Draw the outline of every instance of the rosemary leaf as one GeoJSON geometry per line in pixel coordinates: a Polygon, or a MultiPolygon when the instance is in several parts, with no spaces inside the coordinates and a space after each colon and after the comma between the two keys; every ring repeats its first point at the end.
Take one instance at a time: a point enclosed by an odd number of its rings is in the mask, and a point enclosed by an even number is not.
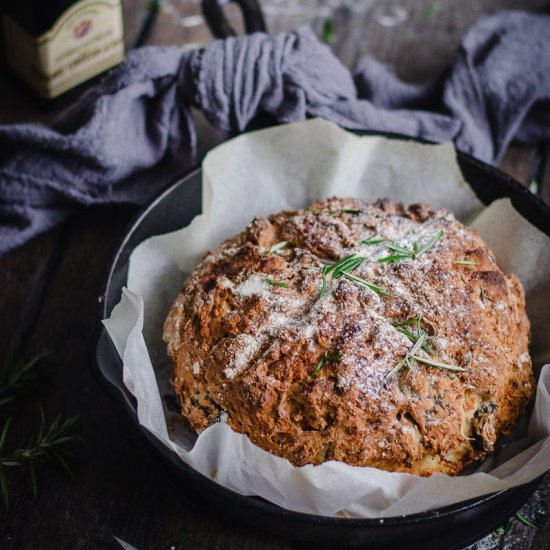
{"type": "Polygon", "coordinates": [[[424,331],[419,337],[408,354],[410,357],[414,357],[414,356],[421,348],[427,338],[427,335],[424,331]]]}
{"type": "Polygon", "coordinates": [[[413,252],[406,248],[401,246],[394,243],[389,243],[385,246],[391,250],[407,256],[408,257],[412,257],[415,255],[413,252]]]}
{"type": "Polygon", "coordinates": [[[418,351],[424,343],[427,336],[426,333],[422,333],[418,339],[413,346],[410,352],[407,353],[403,359],[399,361],[391,371],[387,374],[385,378],[390,378],[396,374],[402,367],[403,365],[407,364],[408,367],[414,370],[410,359],[414,353],[418,352],[418,351]]]}
{"type": "Polygon", "coordinates": [[[388,297],[395,297],[390,294],[377,285],[374,284],[367,281],[366,280],[354,275],[344,271],[343,276],[349,279],[359,283],[367,287],[371,290],[383,296],[388,297]]]}
{"type": "Polygon", "coordinates": [[[275,281],[269,278],[266,278],[266,282],[271,285],[275,286],[288,288],[289,285],[288,284],[283,282],[275,281]]]}
{"type": "Polygon", "coordinates": [[[397,324],[393,326],[397,327],[401,327],[416,323],[420,317],[419,315],[416,316],[397,324]]]}
{"type": "Polygon", "coordinates": [[[273,254],[287,246],[288,242],[289,241],[282,241],[276,244],[275,244],[268,249],[267,254],[273,254]]]}
{"type": "Polygon", "coordinates": [[[386,240],[382,238],[376,238],[377,234],[376,232],[371,233],[371,234],[359,241],[361,243],[359,244],[374,245],[379,244],[384,242],[386,240]]]}
{"type": "Polygon", "coordinates": [[[392,370],[387,373],[385,378],[390,378],[394,376],[402,367],[405,363],[407,359],[407,356],[402,359],[402,360],[398,362],[392,370]]]}
{"type": "Polygon", "coordinates": [[[518,512],[515,514],[518,520],[523,523],[527,526],[531,528],[536,528],[536,525],[520,513],[518,512]]]}
{"type": "Polygon", "coordinates": [[[343,356],[343,354],[331,355],[329,355],[326,351],[321,357],[321,358],[314,370],[312,372],[310,376],[315,376],[320,370],[326,361],[335,362],[335,361],[339,361],[343,356]]]}
{"type": "Polygon", "coordinates": [[[416,361],[432,366],[442,368],[453,371],[467,372],[467,369],[459,366],[454,365],[450,365],[426,358],[420,357],[411,352],[410,357],[416,361]]]}
{"type": "Polygon", "coordinates": [[[342,210],[343,213],[356,214],[360,214],[364,211],[360,209],[355,210],[353,209],[346,209],[342,210]]]}
{"type": "Polygon", "coordinates": [[[326,292],[327,288],[327,284],[326,277],[327,276],[323,275],[322,286],[319,298],[323,297],[326,292]]]}
{"type": "Polygon", "coordinates": [[[367,258],[354,253],[334,263],[334,264],[322,267],[323,285],[320,296],[321,298],[326,291],[327,281],[327,275],[331,274],[332,278],[336,279],[343,276],[349,279],[359,283],[384,296],[389,297],[394,297],[385,291],[380,287],[361,278],[350,273],[349,271],[361,265],[367,258]]]}
{"type": "Polygon", "coordinates": [[[51,454],[57,461],[67,473],[72,480],[76,482],[76,477],[74,473],[66,461],[60,453],[54,449],[51,449],[50,452],[51,454]]]}
{"type": "Polygon", "coordinates": [[[325,354],[323,354],[317,365],[311,374],[311,377],[316,376],[322,367],[326,359],[326,358],[325,354]]]}
{"type": "Polygon", "coordinates": [[[384,239],[366,239],[360,241],[361,244],[372,245],[374,245],[382,243],[386,240],[384,239]]]}
{"type": "Polygon", "coordinates": [[[411,256],[409,255],[392,255],[377,260],[378,263],[399,261],[398,260],[411,258],[411,256]]]}
{"type": "MultiPolygon", "coordinates": [[[[396,325],[395,327],[397,331],[405,335],[410,338],[413,342],[417,341],[419,337],[415,334],[400,326],[396,325]]],[[[435,355],[434,351],[431,347],[426,344],[422,345],[422,349],[431,355],[435,355]]]]}
{"type": "Polygon", "coordinates": [[[412,362],[411,361],[409,356],[406,356],[405,359],[405,361],[409,369],[410,369],[414,372],[418,371],[417,370],[414,366],[412,362]]]}
{"type": "Polygon", "coordinates": [[[440,230],[429,242],[416,253],[416,257],[427,252],[436,245],[438,241],[442,238],[444,234],[444,230],[440,230]]]}
{"type": "Polygon", "coordinates": [[[361,264],[366,258],[354,253],[334,263],[323,268],[324,274],[332,273],[333,271],[337,273],[350,268],[354,268],[361,264]]]}
{"type": "Polygon", "coordinates": [[[363,263],[365,258],[359,257],[361,258],[354,258],[343,264],[338,269],[334,271],[333,277],[338,278],[348,271],[356,268],[363,263]]]}
{"type": "Polygon", "coordinates": [[[0,438],[0,451],[2,450],[5,444],[7,436],[11,422],[11,417],[6,419],[0,438]]]}
{"type": "MultiPolygon", "coordinates": [[[[78,420],[78,416],[65,419],[59,414],[48,426],[45,422],[45,418],[42,409],[40,409],[40,417],[41,421],[37,434],[24,445],[0,457],[0,488],[4,505],[9,507],[9,491],[5,467],[18,468],[23,472],[28,474],[32,493],[36,495],[38,488],[37,484],[36,465],[44,460],[52,460],[57,461],[74,479],[74,475],[66,462],[65,457],[70,455],[66,448],[66,444],[73,441],[82,440],[74,434],[74,429],[78,420]]],[[[5,440],[8,431],[9,419],[4,426],[2,438],[5,440]]]]}
{"type": "Polygon", "coordinates": [[[477,266],[477,262],[473,261],[465,260],[461,260],[453,262],[457,265],[477,266]]]}
{"type": "Polygon", "coordinates": [[[19,359],[15,358],[14,346],[12,345],[6,363],[5,369],[0,379],[0,408],[8,404],[14,400],[18,394],[22,392],[27,384],[35,378],[35,367],[45,358],[50,355],[51,351],[45,350],[39,352],[32,356],[19,359]]]}
{"type": "Polygon", "coordinates": [[[441,239],[444,234],[444,230],[440,230],[435,236],[430,239],[426,245],[420,248],[418,242],[414,242],[411,250],[405,247],[395,243],[386,243],[387,248],[399,254],[389,256],[376,261],[381,262],[391,262],[409,258],[413,259],[427,252],[441,239]]]}
{"type": "Polygon", "coordinates": [[[511,520],[504,525],[505,526],[500,526],[491,533],[491,534],[494,540],[495,539],[502,535],[507,534],[511,531],[513,524],[511,520]]]}

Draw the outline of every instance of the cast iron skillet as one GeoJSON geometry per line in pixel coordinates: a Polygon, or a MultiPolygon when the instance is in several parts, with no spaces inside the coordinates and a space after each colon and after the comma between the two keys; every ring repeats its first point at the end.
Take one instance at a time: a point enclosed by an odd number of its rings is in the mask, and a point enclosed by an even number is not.
{"type": "MultiPolygon", "coordinates": [[[[94,371],[100,384],[118,402],[173,471],[174,478],[179,481],[184,493],[194,505],[214,507],[224,516],[281,536],[318,545],[379,548],[460,549],[478,540],[498,527],[524,503],[539,485],[540,478],[528,484],[428,512],[383,519],[353,519],[324,517],[290,511],[257,497],[242,496],[219,485],[182,462],[178,457],[138,424],[135,400],[123,385],[121,360],[104,329],[100,329],[94,371]]],[[[101,318],[107,318],[120,298],[122,286],[126,283],[129,256],[136,245],[146,238],[181,228],[201,212],[201,170],[197,168],[179,179],[143,209],[129,228],[115,255],[101,301],[101,318]]],[[[537,197],[507,175],[463,153],[458,153],[459,164],[466,179],[480,199],[487,204],[498,198],[509,197],[517,211],[546,234],[550,236],[550,208],[537,197]]],[[[411,139],[391,134],[398,139],[411,139]]],[[[372,199],[378,198],[374,189],[372,199]]]]}

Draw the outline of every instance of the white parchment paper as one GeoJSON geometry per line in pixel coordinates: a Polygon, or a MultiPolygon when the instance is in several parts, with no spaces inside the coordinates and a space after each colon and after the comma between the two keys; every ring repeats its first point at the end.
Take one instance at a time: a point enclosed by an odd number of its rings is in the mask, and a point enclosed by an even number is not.
{"type": "Polygon", "coordinates": [[[452,145],[425,145],[382,138],[354,136],[325,121],[318,119],[246,134],[211,150],[203,164],[203,214],[195,218],[189,226],[170,234],[154,237],[140,244],[131,255],[128,285],[109,319],[103,321],[124,363],[124,383],[137,399],[139,422],[193,467],[228,488],[246,495],[257,495],[288,509],[329,516],[384,517],[420,512],[528,482],[550,469],[550,365],[542,366],[550,360],[550,240],[517,214],[508,200],[500,200],[485,209],[462,178],[452,145]],[[475,473],[454,477],[436,474],[428,478],[351,466],[333,460],[318,466],[295,467],[286,460],[267,453],[223,423],[214,424],[198,436],[187,429],[178,411],[167,405],[173,393],[169,385],[170,369],[161,337],[164,318],[184,279],[205,251],[243,229],[253,217],[306,206],[314,200],[331,196],[356,197],[372,201],[385,196],[407,203],[424,202],[453,211],[459,220],[477,227],[486,243],[493,249],[503,271],[516,273],[526,289],[527,307],[533,330],[532,356],[539,379],[535,407],[527,427],[527,419],[475,473]]]}

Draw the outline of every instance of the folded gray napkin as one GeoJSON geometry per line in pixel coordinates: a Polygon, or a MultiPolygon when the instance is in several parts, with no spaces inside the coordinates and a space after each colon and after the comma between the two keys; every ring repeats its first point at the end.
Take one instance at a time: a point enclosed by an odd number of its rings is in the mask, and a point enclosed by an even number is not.
{"type": "Polygon", "coordinates": [[[136,50],[51,128],[38,124],[0,125],[0,255],[65,219],[79,205],[146,202],[166,184],[166,175],[180,172],[196,163],[196,135],[190,106],[199,107],[214,126],[230,134],[273,122],[285,123],[320,116],[349,129],[396,132],[440,142],[453,140],[460,149],[491,163],[500,157],[512,139],[525,141],[550,140],[550,17],[519,12],[504,12],[480,20],[466,35],[455,62],[447,76],[424,86],[403,83],[385,66],[368,57],[361,60],[353,76],[307,28],[271,37],[262,33],[212,42],[203,50],[186,51],[176,47],[150,47],[136,50]]]}

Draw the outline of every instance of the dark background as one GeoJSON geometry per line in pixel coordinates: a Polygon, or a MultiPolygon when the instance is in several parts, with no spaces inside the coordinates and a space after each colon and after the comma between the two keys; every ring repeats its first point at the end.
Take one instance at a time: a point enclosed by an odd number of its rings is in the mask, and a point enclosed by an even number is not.
{"type": "MultiPolygon", "coordinates": [[[[114,250],[136,209],[128,207],[85,208],[67,222],[0,259],[0,357],[4,356],[12,341],[22,353],[50,349],[53,353],[42,363],[31,394],[14,405],[14,442],[34,432],[39,420],[39,403],[50,419],[59,412],[81,415],[79,433],[87,444],[74,445],[75,456],[69,460],[77,478],[73,481],[55,465],[46,465],[39,473],[39,494],[34,501],[25,482],[16,478],[10,482],[11,508],[7,511],[0,506],[0,548],[73,549],[119,548],[115,535],[142,550],[194,548],[293,549],[301,546],[245,527],[224,522],[223,514],[212,509],[196,510],[185,502],[184,490],[178,486],[116,404],[98,388],[88,368],[95,345],[95,331],[98,325],[98,300],[114,250]]],[[[394,27],[383,27],[367,14],[361,17],[341,9],[334,14],[334,52],[351,68],[361,54],[368,54],[393,65],[400,76],[412,82],[432,77],[451,63],[463,33],[482,15],[504,8],[548,9],[548,1],[413,1],[403,1],[409,12],[408,20],[394,27]]],[[[168,0],[154,22],[146,44],[205,44],[212,36],[198,18],[201,9],[193,0],[168,0]]],[[[70,103],[78,100],[78,92],[64,102],[49,105],[39,100],[0,63],[0,123],[40,121],[48,124],[70,103]]],[[[550,478],[521,510],[538,525],[533,530],[516,521],[510,534],[493,540],[490,536],[476,547],[550,550],[550,478]]],[[[537,148],[513,145],[501,163],[501,168],[526,185],[531,179],[537,148]]],[[[148,0],[124,0],[126,47],[131,50],[148,16],[148,0]]],[[[222,139],[197,113],[201,154],[222,139]]],[[[267,22],[273,30],[294,28],[300,21],[283,16],[276,19],[268,15],[267,22]]],[[[550,161],[540,182],[542,197],[550,203],[550,161]]],[[[240,21],[236,10],[230,5],[231,19],[238,28],[240,21]]],[[[537,150],[548,158],[550,149],[543,143],[537,150]]],[[[320,19],[314,22],[317,30],[323,25],[320,19]]]]}

